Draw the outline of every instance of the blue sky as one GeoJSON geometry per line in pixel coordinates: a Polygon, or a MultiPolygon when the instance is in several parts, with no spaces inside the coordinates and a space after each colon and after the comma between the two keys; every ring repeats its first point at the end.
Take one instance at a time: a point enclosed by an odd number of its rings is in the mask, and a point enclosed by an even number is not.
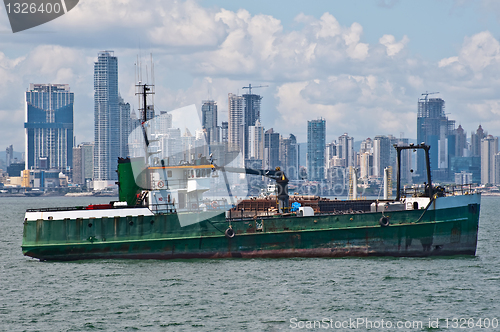
{"type": "Polygon", "coordinates": [[[15,34],[11,33],[4,6],[0,10],[0,124],[0,148],[13,144],[16,151],[23,151],[24,94],[30,83],[68,83],[75,94],[75,133],[77,142],[93,141],[93,64],[99,50],[114,50],[119,60],[119,86],[123,98],[137,108],[137,101],[134,94],[136,56],[154,57],[157,92],[155,99],[157,110],[170,110],[191,104],[199,108],[203,99],[212,98],[218,102],[221,120],[227,119],[227,93],[240,93],[247,84],[270,86],[255,91],[262,94],[262,125],[286,136],[293,132],[301,142],[306,140],[306,121],[322,117],[327,121],[328,142],[347,132],[358,141],[381,134],[415,138],[417,100],[424,91],[439,91],[446,104],[446,112],[470,134],[480,123],[491,134],[500,136],[500,26],[500,2],[493,0],[423,0],[279,1],[190,0],[186,1],[151,0],[80,0],[79,4],[64,16],[41,26],[15,34]]]}

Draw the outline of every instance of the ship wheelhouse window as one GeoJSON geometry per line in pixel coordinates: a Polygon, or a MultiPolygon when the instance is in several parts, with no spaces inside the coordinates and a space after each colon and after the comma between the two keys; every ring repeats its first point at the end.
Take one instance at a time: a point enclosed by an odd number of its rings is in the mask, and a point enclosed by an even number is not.
{"type": "Polygon", "coordinates": [[[196,177],[198,177],[199,179],[200,175],[200,171],[198,168],[196,171],[196,177]]]}
{"type": "Polygon", "coordinates": [[[173,171],[169,170],[167,172],[167,177],[171,178],[172,176],[172,172],[173,171]]]}

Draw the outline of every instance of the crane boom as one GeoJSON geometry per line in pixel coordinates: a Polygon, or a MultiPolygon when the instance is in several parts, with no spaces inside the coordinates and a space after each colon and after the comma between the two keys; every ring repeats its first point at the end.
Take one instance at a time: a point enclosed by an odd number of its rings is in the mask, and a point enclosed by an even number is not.
{"type": "Polygon", "coordinates": [[[425,102],[427,102],[428,98],[428,95],[433,94],[437,94],[440,92],[431,92],[425,91],[427,92],[420,94],[426,97],[424,98],[425,102]]]}
{"type": "Polygon", "coordinates": [[[257,88],[266,87],[270,87],[267,85],[261,85],[252,87],[252,86],[250,83],[249,86],[242,87],[242,89],[249,89],[249,94],[252,94],[252,88],[257,88]]]}

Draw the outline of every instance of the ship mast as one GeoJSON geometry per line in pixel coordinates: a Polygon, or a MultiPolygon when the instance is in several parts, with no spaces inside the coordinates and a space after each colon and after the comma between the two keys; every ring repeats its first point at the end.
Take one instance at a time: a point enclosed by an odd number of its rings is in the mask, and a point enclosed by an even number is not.
{"type": "Polygon", "coordinates": [[[149,146],[151,141],[149,140],[148,135],[147,127],[148,127],[147,121],[151,119],[154,115],[154,110],[153,105],[147,105],[147,95],[154,95],[154,86],[144,83],[144,84],[140,81],[135,85],[136,89],[136,95],[139,95],[139,105],[143,104],[143,107],[138,109],[141,113],[141,126],[143,134],[145,145],[145,162],[146,168],[149,164],[149,158],[151,154],[155,154],[149,152],[149,146]],[[152,112],[148,112],[149,109],[152,112]]]}
{"type": "Polygon", "coordinates": [[[144,84],[140,81],[135,85],[136,89],[136,93],[135,94],[140,96],[139,99],[140,99],[139,103],[143,107],[138,109],[141,111],[141,119],[143,124],[152,118],[154,114],[154,105],[147,105],[147,95],[155,95],[154,88],[154,84],[148,84],[144,83],[144,84]]]}

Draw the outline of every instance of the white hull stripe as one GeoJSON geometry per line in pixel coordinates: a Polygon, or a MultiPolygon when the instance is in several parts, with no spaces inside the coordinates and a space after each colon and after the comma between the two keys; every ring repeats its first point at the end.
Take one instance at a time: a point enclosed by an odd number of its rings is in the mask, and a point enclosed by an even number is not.
{"type": "Polygon", "coordinates": [[[35,221],[40,219],[45,220],[59,220],[70,219],[74,220],[78,218],[86,219],[93,218],[99,218],[106,217],[111,218],[116,217],[139,216],[139,215],[146,216],[150,216],[155,215],[147,208],[128,208],[124,209],[108,209],[86,210],[55,211],[43,212],[26,212],[25,216],[26,220],[31,221],[35,221]]]}

